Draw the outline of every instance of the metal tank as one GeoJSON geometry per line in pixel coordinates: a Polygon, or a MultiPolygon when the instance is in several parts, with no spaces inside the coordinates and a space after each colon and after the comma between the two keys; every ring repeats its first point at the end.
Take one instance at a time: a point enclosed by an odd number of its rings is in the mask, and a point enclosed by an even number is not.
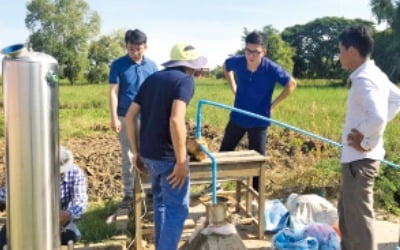
{"type": "Polygon", "coordinates": [[[2,62],[3,92],[5,123],[7,189],[7,227],[8,249],[15,250],[37,250],[60,249],[60,231],[59,220],[60,194],[59,189],[60,177],[58,159],[58,82],[58,65],[56,60],[52,57],[43,53],[33,52],[21,43],[4,48],[1,52],[5,55],[2,62]]]}

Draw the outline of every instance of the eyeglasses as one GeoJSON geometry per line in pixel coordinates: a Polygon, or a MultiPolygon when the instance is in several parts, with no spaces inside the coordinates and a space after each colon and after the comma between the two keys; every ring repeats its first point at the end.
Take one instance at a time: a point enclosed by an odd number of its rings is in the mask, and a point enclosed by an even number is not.
{"type": "Polygon", "coordinates": [[[245,49],[245,53],[246,53],[250,55],[254,55],[259,56],[262,52],[263,51],[257,50],[253,50],[246,48],[245,49]]]}

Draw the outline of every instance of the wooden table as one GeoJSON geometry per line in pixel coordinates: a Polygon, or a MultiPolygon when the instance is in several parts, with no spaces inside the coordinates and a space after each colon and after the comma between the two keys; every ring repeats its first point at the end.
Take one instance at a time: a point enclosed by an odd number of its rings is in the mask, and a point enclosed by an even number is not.
{"type": "MultiPolygon", "coordinates": [[[[252,217],[251,208],[251,203],[253,196],[257,199],[259,207],[257,216],[253,220],[257,227],[257,235],[259,239],[263,239],[264,235],[264,224],[265,190],[265,164],[266,157],[253,150],[238,151],[218,152],[212,153],[216,160],[218,169],[217,174],[218,181],[226,179],[237,181],[236,190],[237,209],[244,211],[247,215],[252,217]],[[259,176],[259,186],[261,187],[259,193],[252,188],[252,176],[259,176]],[[242,189],[244,189],[246,199],[244,207],[240,204],[242,189]]],[[[143,236],[141,219],[142,215],[142,203],[145,196],[141,186],[142,180],[140,175],[135,173],[134,206],[135,234],[136,249],[142,249],[142,236],[143,236]]],[[[201,181],[206,181],[211,182],[211,160],[208,158],[200,162],[190,162],[190,178],[192,182],[201,181]]]]}

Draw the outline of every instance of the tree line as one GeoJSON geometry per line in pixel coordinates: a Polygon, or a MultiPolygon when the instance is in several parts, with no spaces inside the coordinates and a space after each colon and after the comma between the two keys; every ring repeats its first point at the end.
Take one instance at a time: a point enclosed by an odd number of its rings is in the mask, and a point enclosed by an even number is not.
{"type": "MultiPolygon", "coordinates": [[[[379,23],[387,23],[387,28],[381,31],[377,31],[373,22],[360,19],[348,19],[341,17],[327,17],[319,18],[302,25],[296,25],[285,28],[281,33],[270,25],[264,26],[261,30],[268,38],[268,57],[280,64],[297,78],[307,78],[312,79],[321,78],[344,79],[347,74],[341,69],[338,59],[338,46],[337,37],[344,28],[350,25],[357,25],[361,24],[369,26],[374,34],[375,42],[375,48],[372,57],[394,82],[400,82],[400,2],[395,0],[370,0],[371,11],[379,23]]],[[[72,84],[84,79],[90,83],[106,83],[110,62],[125,53],[124,30],[118,30],[108,35],[99,36],[101,24],[101,19],[97,11],[92,11],[85,0],[32,0],[27,3],[27,14],[25,23],[30,32],[29,41],[33,49],[50,54],[58,60],[60,72],[60,78],[65,78],[72,84]]],[[[211,71],[218,77],[222,77],[221,66],[211,71]]],[[[242,39],[251,31],[244,28],[242,39]]],[[[240,49],[232,54],[240,54],[244,52],[240,49]]]]}

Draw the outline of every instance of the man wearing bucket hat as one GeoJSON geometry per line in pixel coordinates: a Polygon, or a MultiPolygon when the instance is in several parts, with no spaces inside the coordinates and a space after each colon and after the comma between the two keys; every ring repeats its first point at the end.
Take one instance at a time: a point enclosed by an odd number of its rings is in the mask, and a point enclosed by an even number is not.
{"type": "Polygon", "coordinates": [[[176,249],[183,229],[184,222],[188,214],[189,196],[189,174],[186,144],[186,134],[185,117],[187,106],[194,93],[194,84],[193,75],[196,69],[203,68],[207,62],[207,58],[199,56],[194,46],[186,43],[177,43],[172,48],[169,61],[161,64],[166,68],[148,77],[140,88],[126,115],[126,123],[128,136],[138,172],[150,172],[152,185],[155,229],[155,242],[157,250],[176,249]],[[140,141],[136,133],[138,125],[137,120],[139,114],[141,118],[140,141]]]}
{"type": "MultiPolygon", "coordinates": [[[[59,156],[60,172],[60,208],[61,244],[66,245],[71,240],[75,242],[79,239],[81,234],[73,220],[79,219],[87,207],[88,198],[87,193],[86,177],[82,169],[73,162],[73,155],[69,150],[62,146],[60,146],[59,156]]],[[[6,227],[4,226],[0,232],[0,249],[3,249],[3,246],[6,245],[6,227]]],[[[0,188],[0,203],[5,204],[7,191],[5,186],[0,188]]]]}

